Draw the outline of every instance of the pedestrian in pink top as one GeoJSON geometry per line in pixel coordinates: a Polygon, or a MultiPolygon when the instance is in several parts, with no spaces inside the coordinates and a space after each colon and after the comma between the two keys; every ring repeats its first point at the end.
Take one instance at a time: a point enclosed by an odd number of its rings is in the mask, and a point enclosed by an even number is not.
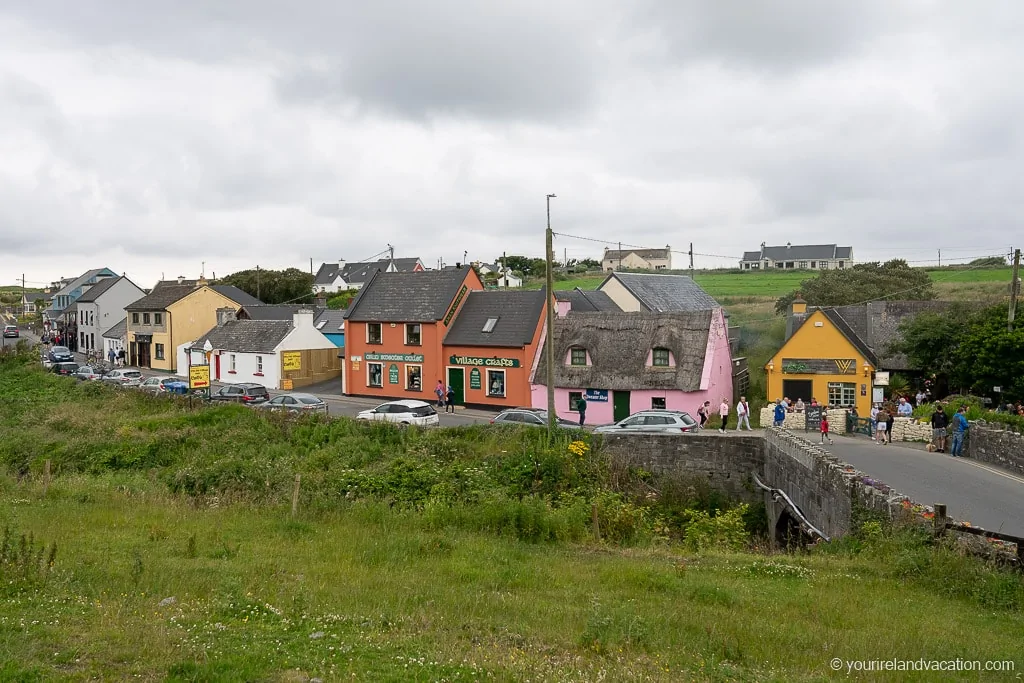
{"type": "Polygon", "coordinates": [[[723,398],[720,407],[721,426],[720,431],[725,433],[729,414],[729,403],[728,398],[723,398]]]}

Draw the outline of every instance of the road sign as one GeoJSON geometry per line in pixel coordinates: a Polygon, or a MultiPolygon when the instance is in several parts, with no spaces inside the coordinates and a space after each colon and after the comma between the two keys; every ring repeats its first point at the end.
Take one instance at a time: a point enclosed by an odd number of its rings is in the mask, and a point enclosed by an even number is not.
{"type": "Polygon", "coordinates": [[[210,386],[210,369],[209,365],[199,365],[189,367],[189,389],[208,389],[210,386]]]}

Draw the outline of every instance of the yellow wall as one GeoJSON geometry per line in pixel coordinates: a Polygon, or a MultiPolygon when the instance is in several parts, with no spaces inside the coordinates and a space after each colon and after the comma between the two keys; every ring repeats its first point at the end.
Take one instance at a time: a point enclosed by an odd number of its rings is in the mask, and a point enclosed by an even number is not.
{"type": "Polygon", "coordinates": [[[613,301],[617,305],[624,311],[640,311],[641,307],[639,301],[616,278],[610,278],[598,289],[608,295],[613,301]]]}
{"type": "MultiPolygon", "coordinates": [[[[239,304],[214,290],[204,286],[180,300],[167,307],[168,318],[169,346],[170,351],[164,361],[153,360],[153,368],[159,367],[171,371],[175,371],[177,347],[186,342],[195,340],[217,325],[217,308],[240,308],[239,304]]],[[[154,334],[154,343],[158,340],[154,334]]]]}
{"type": "Polygon", "coordinates": [[[783,379],[812,380],[812,393],[821,405],[828,403],[828,383],[833,382],[856,383],[856,406],[861,417],[869,415],[871,404],[872,375],[864,376],[865,358],[857,349],[831,322],[821,311],[815,311],[773,357],[765,367],[768,391],[767,399],[770,404],[783,396],[783,379]],[[856,374],[794,374],[782,372],[784,358],[793,359],[856,359],[856,374]]]}

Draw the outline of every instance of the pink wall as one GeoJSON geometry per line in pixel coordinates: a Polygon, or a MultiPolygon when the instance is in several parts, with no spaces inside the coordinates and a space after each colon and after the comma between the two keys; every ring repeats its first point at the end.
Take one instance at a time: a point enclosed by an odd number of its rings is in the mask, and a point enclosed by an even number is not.
{"type": "MultiPolygon", "coordinates": [[[[717,414],[718,407],[723,397],[727,397],[732,404],[732,361],[723,314],[720,308],[713,317],[705,354],[705,361],[700,390],[691,392],[638,389],[630,392],[630,413],[651,409],[653,397],[665,397],[667,410],[682,410],[697,418],[697,409],[705,401],[711,401],[713,414],[717,414]]],[[[585,424],[594,425],[613,423],[614,391],[608,391],[608,402],[588,401],[585,424]]],[[[569,393],[581,390],[556,388],[555,392],[556,412],[558,416],[578,422],[578,413],[569,410],[569,393]]],[[[532,384],[531,389],[532,407],[543,409],[547,408],[547,387],[541,384],[532,384]]],[[[590,387],[596,390],[604,387],[590,387]]]]}

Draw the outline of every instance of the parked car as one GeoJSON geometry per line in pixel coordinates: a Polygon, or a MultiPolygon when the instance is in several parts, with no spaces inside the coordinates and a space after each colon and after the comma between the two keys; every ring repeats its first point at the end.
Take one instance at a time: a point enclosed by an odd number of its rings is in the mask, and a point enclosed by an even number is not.
{"type": "MultiPolygon", "coordinates": [[[[512,408],[503,411],[490,420],[492,424],[537,426],[546,428],[548,424],[548,414],[546,410],[530,408],[512,408]]],[[[578,424],[569,420],[558,417],[556,421],[556,426],[565,429],[581,429],[578,424]]]]}
{"type": "Polygon", "coordinates": [[[616,423],[599,426],[594,429],[594,433],[645,432],[692,432],[697,430],[698,422],[687,413],[682,411],[658,410],[646,410],[634,414],[616,423]]]}
{"type": "Polygon", "coordinates": [[[101,368],[94,366],[79,366],[74,374],[77,379],[87,381],[95,381],[101,379],[105,374],[101,368]]]}
{"type": "Polygon", "coordinates": [[[116,368],[102,377],[100,381],[109,382],[118,386],[129,387],[137,387],[142,383],[143,377],[141,373],[138,369],[130,368],[116,368]]]}
{"type": "Polygon", "coordinates": [[[146,392],[156,394],[165,393],[169,391],[168,384],[174,382],[181,381],[177,378],[166,376],[153,377],[145,378],[136,388],[146,392]]]}
{"type": "Polygon", "coordinates": [[[417,400],[397,400],[382,404],[373,409],[363,411],[357,414],[356,419],[393,422],[405,425],[434,426],[439,425],[439,417],[433,406],[429,403],[417,400]]]}
{"type": "Polygon", "coordinates": [[[66,346],[55,346],[50,349],[47,355],[48,360],[52,363],[70,362],[75,360],[72,352],[66,346]]]}
{"type": "Polygon", "coordinates": [[[60,362],[51,364],[50,371],[54,373],[65,376],[74,376],[79,367],[77,363],[73,362],[60,362]]]}
{"type": "Polygon", "coordinates": [[[210,400],[215,401],[223,401],[234,402],[249,405],[257,405],[266,402],[269,398],[269,394],[267,390],[263,385],[252,383],[239,383],[224,386],[210,396],[210,400]]]}
{"type": "Polygon", "coordinates": [[[318,397],[310,394],[303,393],[280,394],[266,402],[259,405],[258,409],[274,412],[286,411],[293,414],[306,413],[328,413],[328,405],[318,397]]]}
{"type": "Polygon", "coordinates": [[[5,325],[3,332],[3,338],[19,338],[19,328],[15,325],[5,325]]]}

